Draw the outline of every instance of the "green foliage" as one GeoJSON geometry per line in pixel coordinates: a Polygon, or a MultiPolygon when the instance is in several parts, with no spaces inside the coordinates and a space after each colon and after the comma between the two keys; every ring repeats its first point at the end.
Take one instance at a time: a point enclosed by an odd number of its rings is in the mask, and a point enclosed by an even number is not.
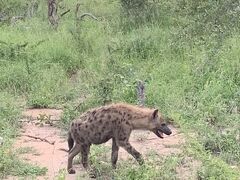
{"type": "MultiPolygon", "coordinates": [[[[67,73],[67,74],[71,76],[72,74],[76,73],[77,70],[82,67],[82,60],[81,56],[78,56],[79,54],[70,48],[66,48],[66,44],[67,45],[64,38],[62,39],[57,39],[57,42],[52,41],[48,46],[40,46],[36,54],[41,60],[42,61],[46,61],[51,64],[57,64],[63,68],[64,68],[67,73]]],[[[71,46],[70,43],[69,46],[71,46]]]]}
{"type": "Polygon", "coordinates": [[[198,172],[198,179],[222,179],[226,180],[230,178],[231,179],[237,180],[239,177],[235,172],[227,167],[223,162],[213,161],[206,160],[204,165],[198,172]]]}
{"type": "MultiPolygon", "coordinates": [[[[240,97],[239,26],[239,2],[231,0],[222,1],[205,1],[183,0],[157,1],[143,0],[99,1],[82,1],[80,12],[92,12],[100,21],[93,21],[87,18],[77,23],[72,12],[61,18],[57,32],[48,27],[46,3],[40,2],[35,16],[24,21],[17,21],[14,26],[3,25],[0,29],[0,86],[1,94],[0,128],[1,136],[9,138],[15,135],[16,118],[19,113],[18,107],[14,105],[14,98],[25,96],[28,106],[39,107],[59,106],[64,107],[64,113],[61,121],[64,127],[82,112],[89,108],[104,104],[111,101],[115,102],[122,101],[136,104],[136,82],[140,80],[144,81],[146,86],[146,105],[159,108],[163,113],[171,117],[188,133],[194,131],[196,143],[187,154],[192,154],[203,163],[198,173],[200,179],[233,179],[237,176],[235,171],[230,169],[230,165],[239,166],[240,162],[239,130],[240,124],[240,97]]],[[[141,167],[123,164],[123,170],[117,175],[112,172],[110,174],[120,178],[120,174],[125,178],[154,178],[161,175],[165,179],[172,179],[176,178],[172,162],[177,163],[177,159],[171,158],[163,161],[167,170],[156,169],[157,162],[148,160],[146,167],[141,167]]],[[[23,15],[26,11],[26,1],[12,1],[0,1],[0,17],[2,13],[8,16],[23,15]]],[[[61,6],[59,11],[72,7],[78,1],[59,2],[61,6]]],[[[98,166],[99,176],[104,177],[105,169],[109,169],[108,165],[98,166]]],[[[96,158],[101,152],[92,156],[93,163],[97,164],[96,158]]],[[[7,165],[7,167],[11,166],[12,159],[7,165]]],[[[3,155],[7,162],[10,159],[3,155]]],[[[2,172],[6,174],[6,168],[2,172]]]]}
{"type": "Polygon", "coordinates": [[[220,155],[224,160],[230,164],[234,164],[238,162],[239,162],[239,152],[240,146],[238,142],[237,144],[238,139],[237,138],[238,130],[234,130],[232,131],[221,133],[207,133],[202,140],[205,145],[205,150],[211,151],[212,153],[216,155],[220,155]]]}
{"type": "Polygon", "coordinates": [[[8,93],[2,92],[0,94],[0,135],[3,139],[3,145],[0,146],[0,178],[2,178],[8,175],[24,176],[29,175],[41,175],[45,174],[47,170],[46,168],[42,168],[28,164],[17,159],[17,156],[11,146],[12,144],[12,138],[16,136],[18,125],[17,120],[19,117],[20,110],[19,107],[18,99],[17,99],[8,93]]]}
{"type": "Polygon", "coordinates": [[[37,107],[47,107],[57,102],[61,102],[62,97],[62,92],[63,92],[70,88],[68,88],[67,76],[66,76],[65,72],[60,66],[56,65],[46,65],[44,69],[37,69],[37,71],[32,73],[31,76],[32,80],[31,85],[31,89],[28,95],[28,103],[30,106],[37,107]],[[59,74],[56,77],[55,74],[59,74]]]}
{"type": "Polygon", "coordinates": [[[239,27],[239,2],[232,0],[208,1],[201,0],[199,1],[190,0],[186,1],[187,0],[183,0],[178,2],[178,12],[185,18],[190,18],[190,20],[185,20],[185,28],[183,29],[185,32],[185,38],[193,40],[193,39],[197,39],[196,43],[203,43],[207,48],[212,47],[219,48],[217,47],[221,46],[226,36],[232,35],[234,32],[238,31],[239,27]]]}
{"type": "Polygon", "coordinates": [[[43,167],[44,168],[36,166],[35,166],[28,163],[23,162],[16,160],[12,161],[14,162],[13,170],[8,173],[16,176],[36,176],[45,175],[47,171],[47,168],[43,167]]]}
{"type": "Polygon", "coordinates": [[[16,15],[24,15],[24,11],[27,9],[27,5],[26,1],[22,1],[12,0],[7,1],[1,0],[0,3],[0,13],[1,13],[5,16],[7,16],[6,18],[10,17],[8,16],[16,15]]]}
{"type": "Polygon", "coordinates": [[[163,157],[159,157],[156,155],[152,156],[148,156],[146,163],[142,167],[137,164],[131,164],[134,162],[125,162],[120,164],[119,166],[120,166],[114,174],[116,179],[136,179],[142,180],[159,179],[176,179],[176,173],[175,169],[179,162],[179,158],[175,156],[163,157]]]}
{"type": "Polygon", "coordinates": [[[160,179],[176,179],[176,172],[175,170],[179,162],[179,157],[175,156],[161,157],[154,153],[148,155],[146,159],[145,164],[141,166],[139,166],[135,159],[125,161],[119,160],[117,166],[116,170],[108,171],[111,169],[110,154],[110,148],[103,145],[94,145],[91,149],[91,154],[90,159],[92,168],[95,172],[98,179],[110,178],[119,179],[137,179],[141,180],[160,179]]]}
{"type": "Polygon", "coordinates": [[[20,62],[20,63],[11,64],[7,64],[2,66],[0,66],[1,75],[0,73],[0,89],[3,90],[8,90],[14,93],[23,93],[28,92],[29,88],[29,76],[25,68],[25,63],[20,62]]]}
{"type": "Polygon", "coordinates": [[[123,54],[125,58],[134,59],[144,60],[150,58],[156,54],[154,53],[157,53],[159,49],[159,47],[157,47],[157,39],[150,35],[146,37],[144,36],[134,36],[133,39],[129,39],[130,42],[124,42],[123,47],[123,54]]]}
{"type": "Polygon", "coordinates": [[[69,127],[68,124],[69,126],[70,122],[74,120],[77,116],[78,115],[79,115],[78,111],[77,111],[76,107],[73,107],[69,105],[70,106],[66,106],[64,109],[63,113],[61,117],[61,122],[66,129],[70,128],[69,127]]]}
{"type": "Polygon", "coordinates": [[[66,104],[64,108],[63,113],[61,117],[61,125],[66,129],[70,128],[69,127],[70,122],[71,122],[76,118],[82,113],[89,109],[97,106],[98,105],[95,98],[94,99],[90,97],[83,102],[81,102],[75,105],[74,106],[70,104],[66,104]]]}
{"type": "Polygon", "coordinates": [[[108,103],[112,101],[112,97],[114,86],[113,88],[113,84],[111,80],[112,79],[106,78],[101,80],[100,80],[99,84],[96,85],[96,95],[98,98],[98,102],[99,104],[103,104],[103,105],[108,103]]]}
{"type": "Polygon", "coordinates": [[[216,157],[211,156],[207,151],[205,151],[201,144],[199,144],[196,140],[189,137],[191,140],[191,141],[187,146],[185,149],[187,154],[191,156],[194,156],[201,160],[202,164],[200,169],[198,169],[198,178],[201,179],[238,179],[240,174],[231,167],[228,166],[225,162],[220,159],[216,157]]]}
{"type": "Polygon", "coordinates": [[[20,161],[21,160],[17,159],[17,154],[14,153],[9,146],[5,146],[0,148],[0,161],[1,159],[0,166],[0,177],[2,178],[7,175],[21,176],[25,176],[29,175],[34,176],[39,175],[43,175],[46,173],[47,169],[32,165],[28,163],[20,161]]]}
{"type": "Polygon", "coordinates": [[[17,109],[17,105],[15,102],[15,98],[11,95],[10,94],[5,92],[1,92],[0,95],[0,136],[4,138],[4,139],[8,137],[13,136],[15,133],[15,129],[17,126],[16,120],[18,117],[20,111],[18,107],[17,109]],[[8,128],[8,126],[12,127],[13,128],[8,128]]]}
{"type": "Polygon", "coordinates": [[[165,2],[159,2],[147,0],[121,0],[120,3],[121,7],[120,20],[120,27],[123,32],[128,32],[135,29],[140,27],[143,26],[155,24],[161,24],[165,22],[166,16],[162,15],[165,13],[168,13],[165,8],[166,8],[165,2]]]}

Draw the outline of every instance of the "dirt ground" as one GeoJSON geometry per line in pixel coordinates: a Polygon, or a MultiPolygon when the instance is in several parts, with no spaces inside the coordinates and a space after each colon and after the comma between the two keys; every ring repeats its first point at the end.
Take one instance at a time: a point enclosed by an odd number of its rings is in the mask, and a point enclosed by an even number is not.
{"type": "MultiPolygon", "coordinates": [[[[31,153],[26,153],[21,155],[22,158],[33,164],[36,164],[42,167],[47,167],[48,170],[46,175],[36,178],[40,180],[43,179],[55,179],[61,170],[65,170],[67,163],[67,153],[61,150],[60,148],[67,149],[67,145],[65,132],[53,126],[47,125],[46,124],[41,126],[41,123],[35,123],[45,119],[52,120],[55,122],[60,119],[62,111],[54,109],[27,109],[23,114],[21,135],[17,139],[15,144],[15,148],[27,148],[31,149],[31,153]],[[49,142],[45,142],[32,137],[41,137],[49,142]]],[[[156,135],[148,131],[133,131],[130,138],[131,143],[137,150],[143,154],[145,154],[152,149],[161,155],[166,155],[182,153],[180,147],[184,142],[183,134],[177,131],[177,128],[171,127],[173,133],[171,136],[167,136],[163,139],[159,139],[156,135]]],[[[79,174],[84,172],[84,171],[81,165],[73,165],[78,173],[73,175],[67,175],[66,178],[68,180],[76,179],[79,174]]],[[[124,159],[132,158],[124,149],[120,148],[119,155],[119,159],[124,159]]],[[[111,146],[111,140],[105,144],[108,146],[111,146]]],[[[177,169],[181,173],[185,169],[177,169]]],[[[10,177],[7,179],[16,179],[18,178],[10,177]]]]}

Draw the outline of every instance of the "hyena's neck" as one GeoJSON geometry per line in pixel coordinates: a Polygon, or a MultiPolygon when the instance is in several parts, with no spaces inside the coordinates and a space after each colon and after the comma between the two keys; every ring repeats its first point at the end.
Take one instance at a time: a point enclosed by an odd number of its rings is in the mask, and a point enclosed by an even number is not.
{"type": "Polygon", "coordinates": [[[149,115],[147,114],[145,115],[135,116],[131,121],[131,122],[133,129],[137,130],[138,129],[148,130],[149,128],[149,115]]]}
{"type": "Polygon", "coordinates": [[[123,112],[121,113],[125,112],[125,113],[130,115],[131,117],[129,119],[132,125],[133,129],[145,129],[145,130],[149,129],[149,120],[153,111],[154,110],[152,110],[148,108],[144,108],[127,104],[121,103],[117,103],[119,104],[114,104],[109,106],[109,107],[114,109],[115,110],[123,112]]]}

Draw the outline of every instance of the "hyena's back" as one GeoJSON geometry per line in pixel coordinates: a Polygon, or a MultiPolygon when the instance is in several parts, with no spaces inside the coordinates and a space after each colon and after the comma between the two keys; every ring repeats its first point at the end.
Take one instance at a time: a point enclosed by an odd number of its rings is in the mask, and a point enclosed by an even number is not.
{"type": "Polygon", "coordinates": [[[105,142],[114,137],[118,132],[120,130],[125,126],[129,126],[130,129],[131,125],[129,121],[132,116],[127,108],[120,108],[116,106],[104,106],[104,107],[93,109],[89,111],[88,111],[79,117],[79,119],[73,122],[71,128],[72,135],[74,140],[78,143],[87,143],[100,144],[105,142]]]}

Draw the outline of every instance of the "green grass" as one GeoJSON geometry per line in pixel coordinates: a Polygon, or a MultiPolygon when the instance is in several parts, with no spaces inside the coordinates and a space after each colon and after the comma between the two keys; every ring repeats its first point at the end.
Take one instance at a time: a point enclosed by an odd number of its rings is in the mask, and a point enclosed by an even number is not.
{"type": "Polygon", "coordinates": [[[198,170],[197,174],[199,179],[237,179],[235,180],[239,179],[239,172],[236,171],[238,170],[231,167],[225,162],[220,158],[214,156],[209,152],[205,151],[205,150],[202,145],[197,142],[196,140],[192,139],[191,139],[190,143],[186,145],[185,152],[187,155],[192,156],[193,156],[202,162],[201,168],[199,169],[198,170]]]}
{"type": "Polygon", "coordinates": [[[176,168],[178,164],[180,159],[179,158],[175,156],[164,157],[154,156],[156,157],[147,156],[147,160],[143,166],[139,166],[134,160],[134,162],[128,161],[120,163],[119,167],[115,173],[114,171],[114,177],[117,179],[139,179],[143,180],[158,179],[176,179],[177,175],[176,172],[176,168]]]}
{"type": "MultiPolygon", "coordinates": [[[[29,176],[43,175],[46,173],[47,169],[29,164],[18,159],[18,155],[22,153],[18,151],[14,152],[16,151],[11,147],[14,142],[13,138],[17,135],[18,129],[18,124],[17,120],[19,119],[20,109],[19,107],[21,104],[19,99],[6,92],[1,92],[0,95],[0,135],[3,139],[3,143],[0,147],[0,178],[4,178],[8,175],[18,176],[22,176],[31,175],[29,176]]],[[[27,148],[26,151],[28,151],[27,148]]]]}
{"type": "MultiPolygon", "coordinates": [[[[192,155],[203,163],[198,172],[199,179],[215,179],[219,177],[223,179],[235,179],[239,174],[230,166],[240,166],[240,146],[239,141],[240,115],[239,111],[240,103],[240,56],[238,22],[238,11],[232,6],[230,1],[216,3],[199,1],[162,1],[156,4],[147,4],[146,9],[141,11],[143,16],[139,19],[137,14],[126,15],[127,10],[121,7],[121,1],[98,1],[82,1],[80,14],[88,11],[98,17],[99,22],[88,18],[76,24],[73,11],[61,18],[57,32],[49,26],[46,15],[47,11],[45,2],[40,2],[37,10],[33,17],[18,22],[13,27],[6,22],[0,25],[0,95],[1,99],[0,126],[0,136],[6,140],[9,148],[18,128],[17,122],[22,106],[37,107],[62,107],[64,111],[61,124],[65,129],[72,119],[88,108],[97,106],[109,101],[116,102],[120,101],[132,103],[137,103],[135,89],[137,80],[145,81],[146,88],[146,106],[157,107],[165,114],[173,118],[186,134],[194,132],[196,139],[189,139],[191,147],[186,155],[192,155]],[[227,12],[225,7],[229,7],[227,12]]],[[[173,180],[177,176],[171,171],[176,165],[169,162],[176,162],[175,156],[161,163],[166,163],[168,175],[161,171],[157,172],[153,164],[158,162],[148,162],[145,167],[126,166],[119,174],[128,179],[137,179],[140,175],[146,179],[155,177],[159,175],[173,180]]],[[[24,11],[25,3],[16,3],[12,0],[7,3],[0,2],[8,11],[5,15],[18,15],[24,11]]],[[[6,148],[4,144],[0,149],[6,167],[10,167],[13,159],[6,157],[6,148]]],[[[69,8],[73,9],[77,1],[73,0],[61,3],[60,13],[69,8]]],[[[18,174],[4,169],[0,169],[1,174],[18,174]]],[[[108,166],[103,165],[103,171],[107,172],[108,166]]],[[[32,174],[38,174],[32,169],[32,174]]],[[[19,175],[25,174],[19,171],[19,175]]]]}
{"type": "Polygon", "coordinates": [[[147,155],[145,159],[145,164],[142,166],[139,165],[135,159],[127,160],[118,160],[117,165],[117,169],[113,170],[111,166],[110,156],[111,148],[103,145],[96,145],[92,146],[90,154],[90,160],[93,171],[96,175],[96,179],[107,179],[111,178],[118,179],[137,179],[141,180],[154,179],[176,179],[176,169],[181,159],[181,155],[175,156],[177,155],[169,156],[158,156],[154,150],[147,155]]]}

